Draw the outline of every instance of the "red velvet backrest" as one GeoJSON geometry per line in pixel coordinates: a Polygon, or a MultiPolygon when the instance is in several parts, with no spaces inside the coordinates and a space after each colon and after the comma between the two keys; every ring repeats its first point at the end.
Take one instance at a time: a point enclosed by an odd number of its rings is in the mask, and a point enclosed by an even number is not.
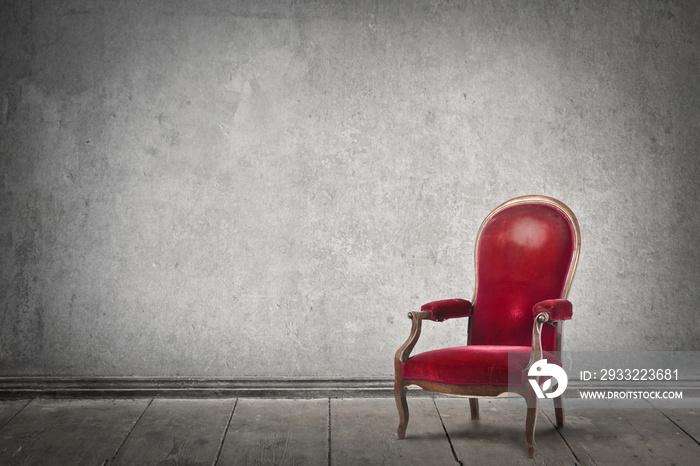
{"type": "MultiPolygon", "coordinates": [[[[566,297],[578,258],[579,235],[577,222],[571,211],[558,201],[542,196],[528,196],[509,201],[493,211],[482,225],[476,244],[476,286],[470,325],[469,344],[506,345],[530,346],[532,342],[533,306],[541,300],[566,297]]],[[[543,329],[542,342],[543,350],[556,350],[556,327],[546,324],[543,329]]]]}

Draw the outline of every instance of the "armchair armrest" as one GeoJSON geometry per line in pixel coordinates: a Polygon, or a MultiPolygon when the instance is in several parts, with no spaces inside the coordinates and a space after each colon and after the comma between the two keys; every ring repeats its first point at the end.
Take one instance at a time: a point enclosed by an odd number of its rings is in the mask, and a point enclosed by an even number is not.
{"type": "Polygon", "coordinates": [[[471,311],[471,303],[467,300],[456,298],[430,302],[425,304],[421,307],[421,311],[429,313],[430,320],[441,322],[448,319],[466,317],[470,315],[471,311]]]}
{"type": "Polygon", "coordinates": [[[546,320],[551,322],[556,321],[568,320],[572,318],[573,308],[572,303],[565,299],[552,299],[539,302],[533,306],[533,317],[535,317],[542,313],[547,313],[547,318],[546,320]]]}
{"type": "Polygon", "coordinates": [[[556,321],[568,320],[572,318],[573,307],[571,302],[565,299],[551,299],[536,303],[533,307],[533,319],[534,317],[532,336],[532,349],[530,361],[526,367],[526,371],[533,364],[544,357],[541,342],[542,324],[549,323],[556,321]]]}
{"type": "Polygon", "coordinates": [[[452,318],[465,317],[470,315],[471,309],[471,303],[466,300],[456,298],[430,302],[423,305],[420,311],[413,311],[408,313],[408,318],[412,320],[412,326],[410,336],[397,352],[395,358],[396,369],[400,371],[400,364],[408,360],[411,352],[420,337],[422,325],[422,321],[428,319],[440,322],[452,318]]]}

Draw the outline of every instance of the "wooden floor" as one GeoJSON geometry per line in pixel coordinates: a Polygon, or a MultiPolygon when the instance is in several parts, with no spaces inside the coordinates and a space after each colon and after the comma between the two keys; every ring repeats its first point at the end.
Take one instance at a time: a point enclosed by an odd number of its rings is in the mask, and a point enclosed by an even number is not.
{"type": "Polygon", "coordinates": [[[635,407],[612,406],[583,409],[577,400],[566,400],[566,426],[558,431],[553,424],[553,409],[546,402],[539,412],[536,429],[537,449],[534,460],[527,460],[524,434],[525,404],[503,399],[481,399],[481,420],[470,421],[468,400],[461,398],[409,397],[410,419],[405,440],[398,440],[395,433],[399,418],[392,398],[307,399],[65,399],[41,399],[0,401],[0,464],[72,465],[229,464],[341,465],[392,464],[446,465],[463,464],[553,465],[574,464],[616,465],[631,464],[700,465],[700,413],[698,399],[680,400],[662,408],[643,403],[635,407]]]}

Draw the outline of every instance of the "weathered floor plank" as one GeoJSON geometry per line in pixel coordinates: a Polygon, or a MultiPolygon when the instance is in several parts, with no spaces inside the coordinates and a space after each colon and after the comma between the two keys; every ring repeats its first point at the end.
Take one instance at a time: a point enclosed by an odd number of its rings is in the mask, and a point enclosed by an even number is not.
{"type": "MultiPolygon", "coordinates": [[[[607,403],[605,408],[595,407],[591,408],[587,400],[571,399],[565,401],[566,416],[565,427],[561,431],[569,446],[583,463],[600,465],[615,464],[695,464],[700,455],[700,446],[691,438],[669,420],[662,412],[645,402],[625,402],[607,403]]],[[[554,419],[553,409],[544,410],[550,419],[554,419]]]]}
{"type": "Polygon", "coordinates": [[[239,399],[226,435],[218,462],[219,466],[236,464],[245,465],[326,465],[328,460],[328,398],[307,400],[299,399],[292,400],[278,399],[239,399]]]}
{"type": "Polygon", "coordinates": [[[31,400],[2,400],[0,403],[0,429],[11,419],[23,409],[31,400]]]}
{"type": "Polygon", "coordinates": [[[398,416],[393,398],[292,400],[276,399],[202,399],[156,399],[149,406],[150,400],[32,400],[0,402],[0,464],[40,464],[103,465],[114,457],[116,464],[159,464],[166,463],[213,464],[219,454],[217,465],[240,464],[326,464],[330,456],[332,464],[455,464],[453,453],[464,464],[570,464],[576,459],[581,464],[603,465],[632,464],[696,464],[700,454],[700,405],[697,399],[668,402],[662,406],[643,403],[635,407],[600,400],[592,409],[588,400],[566,399],[566,425],[559,431],[553,425],[554,413],[550,402],[542,402],[536,432],[537,448],[534,461],[526,458],[524,427],[525,408],[511,405],[514,400],[480,399],[481,420],[471,422],[467,400],[459,398],[412,398],[408,395],[411,414],[405,441],[396,439],[398,416]]]}
{"type": "Polygon", "coordinates": [[[399,441],[396,431],[399,422],[397,409],[394,400],[385,398],[371,399],[331,399],[331,464],[338,465],[404,465],[413,464],[448,465],[456,463],[433,401],[429,398],[410,398],[410,392],[408,401],[410,413],[410,417],[405,439],[399,441]]]}
{"type": "Polygon", "coordinates": [[[525,434],[526,406],[523,398],[483,398],[479,400],[480,420],[471,420],[469,402],[467,398],[436,398],[436,403],[458,459],[464,464],[477,463],[487,465],[500,465],[504,464],[515,465],[556,465],[575,464],[576,459],[553,424],[540,412],[537,417],[535,433],[536,448],[534,460],[528,458],[525,434]]]}
{"type": "Polygon", "coordinates": [[[696,443],[700,443],[700,399],[690,399],[676,400],[655,404],[659,410],[673,422],[677,424],[686,433],[693,438],[696,443]]]}
{"type": "Polygon", "coordinates": [[[212,465],[215,460],[221,446],[221,442],[235,403],[235,399],[154,399],[118,452],[112,464],[118,465],[187,464],[193,465],[200,464],[212,465]]]}
{"type": "Polygon", "coordinates": [[[113,456],[148,404],[148,400],[45,400],[35,399],[0,430],[0,464],[44,465],[49,464],[100,465],[113,456]]]}

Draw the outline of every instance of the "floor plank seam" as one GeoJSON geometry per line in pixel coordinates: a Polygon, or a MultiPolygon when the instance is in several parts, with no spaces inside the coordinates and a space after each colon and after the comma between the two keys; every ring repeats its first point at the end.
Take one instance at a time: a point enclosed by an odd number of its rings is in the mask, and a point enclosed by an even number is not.
{"type": "Polygon", "coordinates": [[[540,410],[548,420],[555,429],[558,434],[562,439],[570,452],[573,456],[577,465],[583,464],[576,454],[571,446],[561,431],[561,428],[556,427],[556,425],[549,416],[546,411],[540,409],[540,410]]]}
{"type": "Polygon", "coordinates": [[[104,461],[103,466],[105,466],[113,463],[119,453],[121,449],[128,439],[136,427],[143,417],[146,412],[153,402],[155,398],[151,398],[148,403],[146,407],[135,422],[120,444],[115,451],[112,457],[104,461]]]}
{"type": "Polygon", "coordinates": [[[327,443],[327,462],[328,466],[331,466],[331,399],[329,396],[328,401],[328,425],[327,432],[328,430],[327,443]]]}
{"type": "Polygon", "coordinates": [[[653,407],[656,409],[663,415],[673,424],[679,429],[683,432],[689,437],[697,444],[700,446],[700,442],[682,427],[672,419],[665,413],[660,409],[656,407],[653,407]]]}
{"type": "Polygon", "coordinates": [[[462,462],[459,460],[453,445],[450,438],[449,434],[443,421],[442,417],[434,397],[432,400],[439,418],[441,424],[449,445],[453,458],[458,465],[464,466],[462,462]]]}
{"type": "Polygon", "coordinates": [[[221,453],[230,427],[235,410],[237,406],[238,399],[235,399],[235,401],[228,419],[227,423],[223,432],[219,447],[215,458],[211,466],[216,466],[220,458],[221,453]]]}
{"type": "Polygon", "coordinates": [[[4,428],[7,425],[29,405],[34,399],[31,399],[26,403],[0,427],[0,429],[4,428]]]}

